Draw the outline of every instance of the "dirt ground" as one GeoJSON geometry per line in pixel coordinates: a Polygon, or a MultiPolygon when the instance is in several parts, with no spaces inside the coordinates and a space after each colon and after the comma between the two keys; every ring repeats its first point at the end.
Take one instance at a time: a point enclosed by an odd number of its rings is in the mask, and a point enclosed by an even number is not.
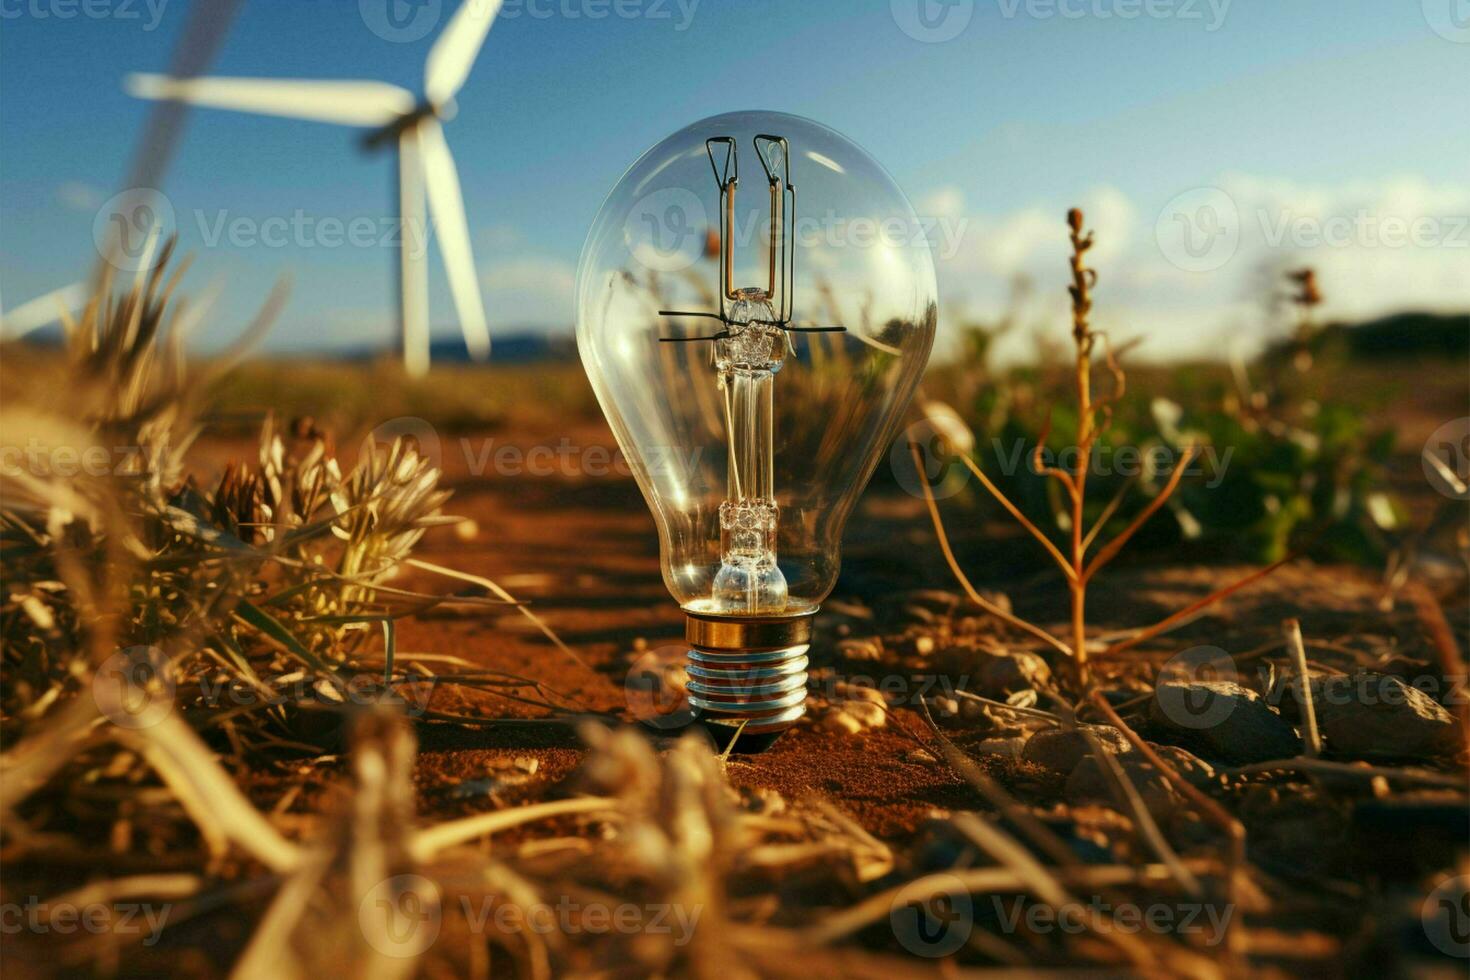
{"type": "MultiPolygon", "coordinates": [[[[519,612],[443,609],[400,624],[399,650],[447,655],[541,681],[576,711],[608,721],[649,714],[642,702],[631,702],[624,681],[641,656],[679,656],[683,616],[661,583],[655,527],[633,480],[617,466],[599,465],[616,448],[604,426],[588,423],[566,434],[435,432],[447,483],[455,490],[448,510],[473,522],[464,528],[435,530],[416,553],[429,562],[493,579],[529,606],[577,655],[569,658],[519,612]],[[524,454],[539,444],[560,451],[554,465],[533,465],[524,454]]],[[[915,754],[914,734],[926,729],[916,704],[941,668],[911,650],[892,649],[878,662],[849,662],[836,648],[840,635],[860,636],[895,629],[881,617],[883,600],[919,588],[957,592],[921,502],[879,478],[847,529],[842,578],[822,614],[811,655],[817,688],[808,717],[763,754],[734,757],[727,772],[736,786],[774,790],[790,799],[820,793],[850,812],[869,832],[892,841],[911,837],[933,809],[983,808],[982,800],[949,768],[915,754]],[[864,683],[896,683],[906,697],[887,726],[853,735],[821,726],[822,697],[832,683],[855,678],[864,683]]],[[[1100,665],[1111,674],[1144,674],[1172,652],[1207,643],[1237,655],[1279,637],[1284,618],[1300,617],[1306,635],[1377,656],[1433,657],[1433,622],[1425,623],[1425,605],[1402,600],[1387,614],[1377,606],[1383,587],[1372,570],[1301,562],[1287,567],[1119,663],[1100,665]]],[[[582,755],[576,717],[548,721],[537,706],[456,688],[439,688],[429,704],[433,710],[477,718],[526,720],[475,727],[421,722],[417,773],[421,812],[442,818],[547,795],[573,774],[582,755]],[[527,758],[537,760],[535,775],[503,785],[494,775],[527,758]]],[[[1095,585],[1090,606],[1091,627],[1106,633],[1150,623],[1250,571],[1247,567],[1159,563],[1162,555],[1146,555],[1114,565],[1095,585]]],[[[1030,541],[1010,525],[968,526],[958,510],[948,524],[962,561],[979,586],[1004,594],[1020,614],[1059,628],[1066,616],[1064,588],[1030,541]]],[[[309,811],[321,802],[286,772],[262,775],[252,788],[260,803],[309,811]]],[[[427,592],[479,589],[415,569],[395,583],[427,592]]],[[[250,452],[248,444],[216,440],[201,447],[215,461],[250,452]]],[[[1006,762],[995,775],[1037,789],[1023,763],[1006,762]]],[[[653,727],[648,736],[662,741],[678,734],[653,727]]],[[[980,620],[981,631],[995,632],[994,621],[980,620]]]]}

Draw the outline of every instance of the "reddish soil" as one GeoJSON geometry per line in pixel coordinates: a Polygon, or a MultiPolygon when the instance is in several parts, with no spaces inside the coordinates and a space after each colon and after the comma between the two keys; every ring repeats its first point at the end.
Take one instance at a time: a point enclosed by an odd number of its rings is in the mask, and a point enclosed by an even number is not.
{"type": "MultiPolygon", "coordinates": [[[[581,475],[575,458],[552,474],[473,472],[487,445],[531,447],[534,441],[477,434],[442,434],[443,465],[455,495],[448,509],[475,522],[473,536],[442,529],[426,537],[418,556],[459,571],[492,578],[530,606],[578,655],[565,656],[517,611],[443,610],[401,624],[399,650],[451,655],[541,681],[588,715],[632,721],[624,682],[638,648],[680,644],[683,617],[661,584],[655,528],[631,477],[581,475]]],[[[877,836],[909,836],[933,808],[976,808],[983,803],[946,765],[910,759],[925,720],[912,709],[899,709],[888,727],[854,735],[825,730],[810,716],[764,754],[732,758],[728,775],[741,788],[774,790],[789,799],[816,793],[834,800],[877,836]]],[[[418,770],[421,809],[445,817],[554,793],[573,773],[582,754],[576,719],[547,720],[544,708],[446,685],[433,695],[432,710],[498,721],[479,727],[421,722],[418,770]],[[539,764],[529,778],[497,779],[519,759],[539,764]]],[[[1380,654],[1397,651],[1429,659],[1429,632],[1411,603],[1387,615],[1376,607],[1382,586],[1366,570],[1301,564],[1283,569],[1155,644],[1153,650],[1171,652],[1206,642],[1238,654],[1279,636],[1283,618],[1299,616],[1308,635],[1380,654]]],[[[828,609],[851,603],[881,603],[885,596],[922,586],[953,589],[921,502],[880,481],[867,495],[848,532],[844,573],[828,609]]],[[[1118,565],[1099,577],[1091,598],[1092,628],[1106,632],[1150,623],[1250,570],[1242,567],[1118,565]]],[[[1041,623],[1061,624],[1066,615],[1062,583],[1035,557],[1034,546],[1009,525],[964,529],[962,511],[950,522],[959,552],[979,583],[998,586],[1022,613],[1041,623]]],[[[812,652],[814,670],[878,679],[894,674],[910,683],[934,664],[892,649],[882,662],[844,663],[835,655],[835,630],[851,620],[827,611],[812,652]]],[[[427,592],[479,591],[461,582],[414,570],[397,583],[427,592]]],[[[1103,668],[1117,674],[1142,673],[1166,654],[1144,652],[1103,668]]],[[[592,424],[569,436],[573,446],[613,448],[606,429],[592,424]]],[[[267,803],[293,783],[283,775],[254,782],[267,803]]],[[[245,447],[214,442],[207,452],[218,460],[245,447]]],[[[997,774],[1006,781],[1035,776],[1010,763],[997,774]]],[[[316,806],[316,792],[304,792],[290,805],[298,810],[316,806]]],[[[650,738],[666,740],[671,734],[649,729],[650,738]]],[[[1001,637],[991,620],[980,628],[1001,637]]]]}

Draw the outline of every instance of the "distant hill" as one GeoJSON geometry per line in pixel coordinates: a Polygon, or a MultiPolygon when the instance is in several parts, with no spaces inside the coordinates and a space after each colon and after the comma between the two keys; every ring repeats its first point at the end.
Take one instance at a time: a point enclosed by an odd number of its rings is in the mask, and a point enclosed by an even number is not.
{"type": "MultiPolygon", "coordinates": [[[[492,335],[492,360],[499,364],[518,364],[574,360],[577,356],[575,337],[568,333],[549,335],[542,333],[521,332],[492,335]]],[[[266,351],[263,356],[272,357],[324,359],[339,359],[347,361],[368,361],[393,356],[396,348],[386,345],[359,345],[345,348],[278,351],[266,351]]],[[[431,339],[430,354],[432,363],[470,363],[468,352],[462,337],[445,334],[431,339]]],[[[60,325],[54,325],[33,331],[24,338],[24,343],[35,348],[60,348],[64,339],[60,325]]]]}
{"type": "MultiPolygon", "coordinates": [[[[576,342],[572,335],[522,332],[509,334],[492,334],[491,362],[502,364],[520,364],[541,362],[574,360],[577,356],[576,342]]],[[[430,363],[470,363],[470,356],[461,336],[441,335],[433,338],[430,344],[430,363]]],[[[334,356],[353,361],[372,360],[391,355],[394,349],[382,346],[362,346],[339,351],[325,351],[313,352],[314,356],[334,356]]]]}
{"type": "MultiPolygon", "coordinates": [[[[1320,330],[1312,339],[1311,346],[1314,351],[1331,350],[1343,351],[1354,357],[1393,358],[1413,358],[1425,356],[1470,356],[1470,314],[1441,314],[1406,312],[1356,324],[1333,323],[1320,330]]],[[[1290,341],[1274,344],[1267,356],[1280,355],[1291,348],[1290,341]]]]}

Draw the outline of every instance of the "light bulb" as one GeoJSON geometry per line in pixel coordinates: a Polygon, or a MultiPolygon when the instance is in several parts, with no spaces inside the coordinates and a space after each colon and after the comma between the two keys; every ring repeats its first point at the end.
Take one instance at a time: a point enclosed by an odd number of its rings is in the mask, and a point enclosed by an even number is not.
{"type": "Polygon", "coordinates": [[[728,735],[741,731],[741,748],[766,745],[803,715],[812,617],[837,580],[842,531],[859,495],[897,432],[930,353],[936,324],[936,279],[925,230],[898,186],[867,153],[831,129],[799,117],[775,112],[737,112],[695,122],[646,151],[616,185],[592,223],[577,274],[577,337],[591,385],[658,525],[663,582],[687,614],[689,703],[696,717],[728,735]]]}

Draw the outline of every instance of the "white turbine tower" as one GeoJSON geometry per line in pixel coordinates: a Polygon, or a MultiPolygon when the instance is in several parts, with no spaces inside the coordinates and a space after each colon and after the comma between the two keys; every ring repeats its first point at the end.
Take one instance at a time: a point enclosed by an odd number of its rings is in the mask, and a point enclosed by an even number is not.
{"type": "Polygon", "coordinates": [[[427,244],[426,201],[439,242],[456,311],[470,355],[480,361],[489,355],[490,339],[480,294],[458,174],[440,123],[454,115],[454,97],[465,82],[501,4],[501,0],[464,0],[428,53],[422,101],[403,88],[385,82],[210,77],[184,78],[144,74],[128,75],[124,85],[136,97],[371,128],[362,145],[372,151],[393,139],[398,147],[398,204],[402,228],[399,236],[402,351],[407,372],[416,376],[428,370],[429,352],[427,255],[411,246],[411,235],[422,233],[421,243],[427,244]]]}

